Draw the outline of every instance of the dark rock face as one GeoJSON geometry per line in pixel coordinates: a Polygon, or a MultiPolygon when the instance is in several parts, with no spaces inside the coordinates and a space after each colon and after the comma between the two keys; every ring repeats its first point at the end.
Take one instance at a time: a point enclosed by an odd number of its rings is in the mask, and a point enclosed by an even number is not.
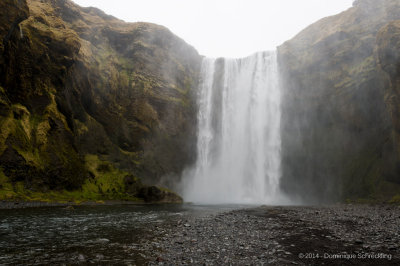
{"type": "Polygon", "coordinates": [[[183,199],[179,196],[176,194],[172,192],[167,190],[163,190],[158,187],[154,186],[147,186],[149,187],[144,187],[140,189],[138,196],[144,199],[146,203],[147,202],[169,203],[182,203],[183,199]]]}
{"type": "Polygon", "coordinates": [[[166,189],[163,189],[156,186],[149,186],[143,185],[141,181],[137,178],[132,175],[127,175],[124,179],[124,184],[126,192],[130,195],[142,199],[148,203],[182,203],[183,199],[175,193],[166,189]]]}
{"type": "Polygon", "coordinates": [[[18,0],[5,0],[0,3],[1,16],[0,21],[0,163],[4,173],[12,182],[24,181],[27,188],[70,189],[79,188],[90,175],[85,160],[85,154],[96,154],[101,160],[110,162],[116,167],[141,178],[144,183],[157,184],[163,175],[178,176],[185,165],[194,161],[196,118],[195,92],[201,58],[195,50],[164,27],[146,23],[125,23],[94,8],[82,8],[66,0],[18,0]]]}
{"type": "Polygon", "coordinates": [[[19,23],[26,19],[29,15],[29,10],[26,1],[20,1],[15,0],[11,1],[3,1],[0,3],[0,7],[2,11],[2,15],[0,19],[0,34],[2,37],[0,41],[0,49],[3,54],[4,48],[4,43],[7,43],[12,36],[15,31],[19,31],[19,26],[18,28],[19,23]]]}
{"type": "Polygon", "coordinates": [[[398,39],[398,29],[396,20],[400,19],[400,3],[394,0],[374,1],[361,0],[354,3],[354,7],[340,14],[323,19],[305,29],[291,40],[279,47],[279,61],[284,83],[283,100],[282,135],[283,173],[282,188],[290,194],[297,195],[308,202],[327,202],[346,199],[371,198],[381,200],[389,198],[400,191],[399,150],[397,133],[398,109],[396,88],[399,77],[398,39]],[[388,74],[383,75],[381,65],[388,74]],[[391,106],[389,111],[387,105],[391,106]]]}
{"type": "Polygon", "coordinates": [[[393,171],[392,180],[399,182],[400,174],[400,101],[399,97],[400,85],[400,19],[389,23],[382,28],[381,29],[378,34],[377,41],[378,46],[377,49],[377,53],[379,66],[383,73],[382,74],[386,77],[385,90],[385,101],[387,105],[392,125],[393,156],[390,161],[392,165],[393,171]]]}

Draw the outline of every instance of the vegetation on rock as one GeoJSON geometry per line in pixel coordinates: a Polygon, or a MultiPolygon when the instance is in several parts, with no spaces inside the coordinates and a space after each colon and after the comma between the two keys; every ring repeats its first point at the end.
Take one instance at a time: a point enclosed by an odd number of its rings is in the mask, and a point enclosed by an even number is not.
{"type": "Polygon", "coordinates": [[[194,93],[196,86],[200,57],[195,50],[162,26],[146,23],[125,23],[94,8],[82,8],[66,0],[46,1],[32,0],[6,0],[1,2],[0,38],[0,164],[2,171],[0,182],[1,198],[21,198],[27,200],[79,200],[124,199],[137,200],[138,193],[130,194],[123,179],[130,175],[142,179],[144,184],[159,184],[163,175],[178,176],[185,165],[193,160],[192,144],[195,137],[196,111],[194,93]]]}

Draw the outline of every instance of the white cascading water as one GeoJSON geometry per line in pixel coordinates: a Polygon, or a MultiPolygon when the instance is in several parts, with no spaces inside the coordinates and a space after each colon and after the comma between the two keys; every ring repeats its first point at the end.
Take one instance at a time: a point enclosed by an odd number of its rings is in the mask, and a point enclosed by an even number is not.
{"type": "Polygon", "coordinates": [[[280,153],[281,146],[280,129],[280,94],[276,52],[261,52],[242,59],[203,59],[199,95],[197,161],[193,168],[186,172],[184,178],[184,197],[186,201],[200,203],[243,203],[250,204],[255,203],[274,204],[283,202],[279,189],[280,167],[281,158],[280,153]]]}

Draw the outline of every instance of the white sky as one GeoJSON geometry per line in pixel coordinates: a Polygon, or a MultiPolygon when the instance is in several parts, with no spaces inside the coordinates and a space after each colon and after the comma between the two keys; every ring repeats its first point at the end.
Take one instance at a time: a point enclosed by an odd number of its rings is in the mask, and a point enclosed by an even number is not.
{"type": "Polygon", "coordinates": [[[128,22],[134,22],[138,21],[151,22],[165,26],[177,35],[196,48],[200,54],[210,57],[243,57],[258,51],[271,50],[285,41],[290,39],[307,26],[321,18],[339,13],[352,6],[353,0],[72,0],[82,6],[95,6],[107,13],[128,22]]]}

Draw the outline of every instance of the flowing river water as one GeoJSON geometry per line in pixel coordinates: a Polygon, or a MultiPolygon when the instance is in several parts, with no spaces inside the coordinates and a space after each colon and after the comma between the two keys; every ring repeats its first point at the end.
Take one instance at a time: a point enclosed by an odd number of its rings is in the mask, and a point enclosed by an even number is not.
{"type": "MultiPolygon", "coordinates": [[[[95,263],[142,264],[148,261],[144,255],[152,238],[157,231],[151,230],[149,225],[163,224],[170,221],[210,215],[240,207],[241,206],[206,206],[185,204],[177,205],[171,205],[135,205],[79,206],[71,210],[61,207],[44,207],[20,209],[0,210],[0,265],[15,264],[52,264],[95,263]]],[[[158,248],[152,245],[151,249],[158,248]]]]}

